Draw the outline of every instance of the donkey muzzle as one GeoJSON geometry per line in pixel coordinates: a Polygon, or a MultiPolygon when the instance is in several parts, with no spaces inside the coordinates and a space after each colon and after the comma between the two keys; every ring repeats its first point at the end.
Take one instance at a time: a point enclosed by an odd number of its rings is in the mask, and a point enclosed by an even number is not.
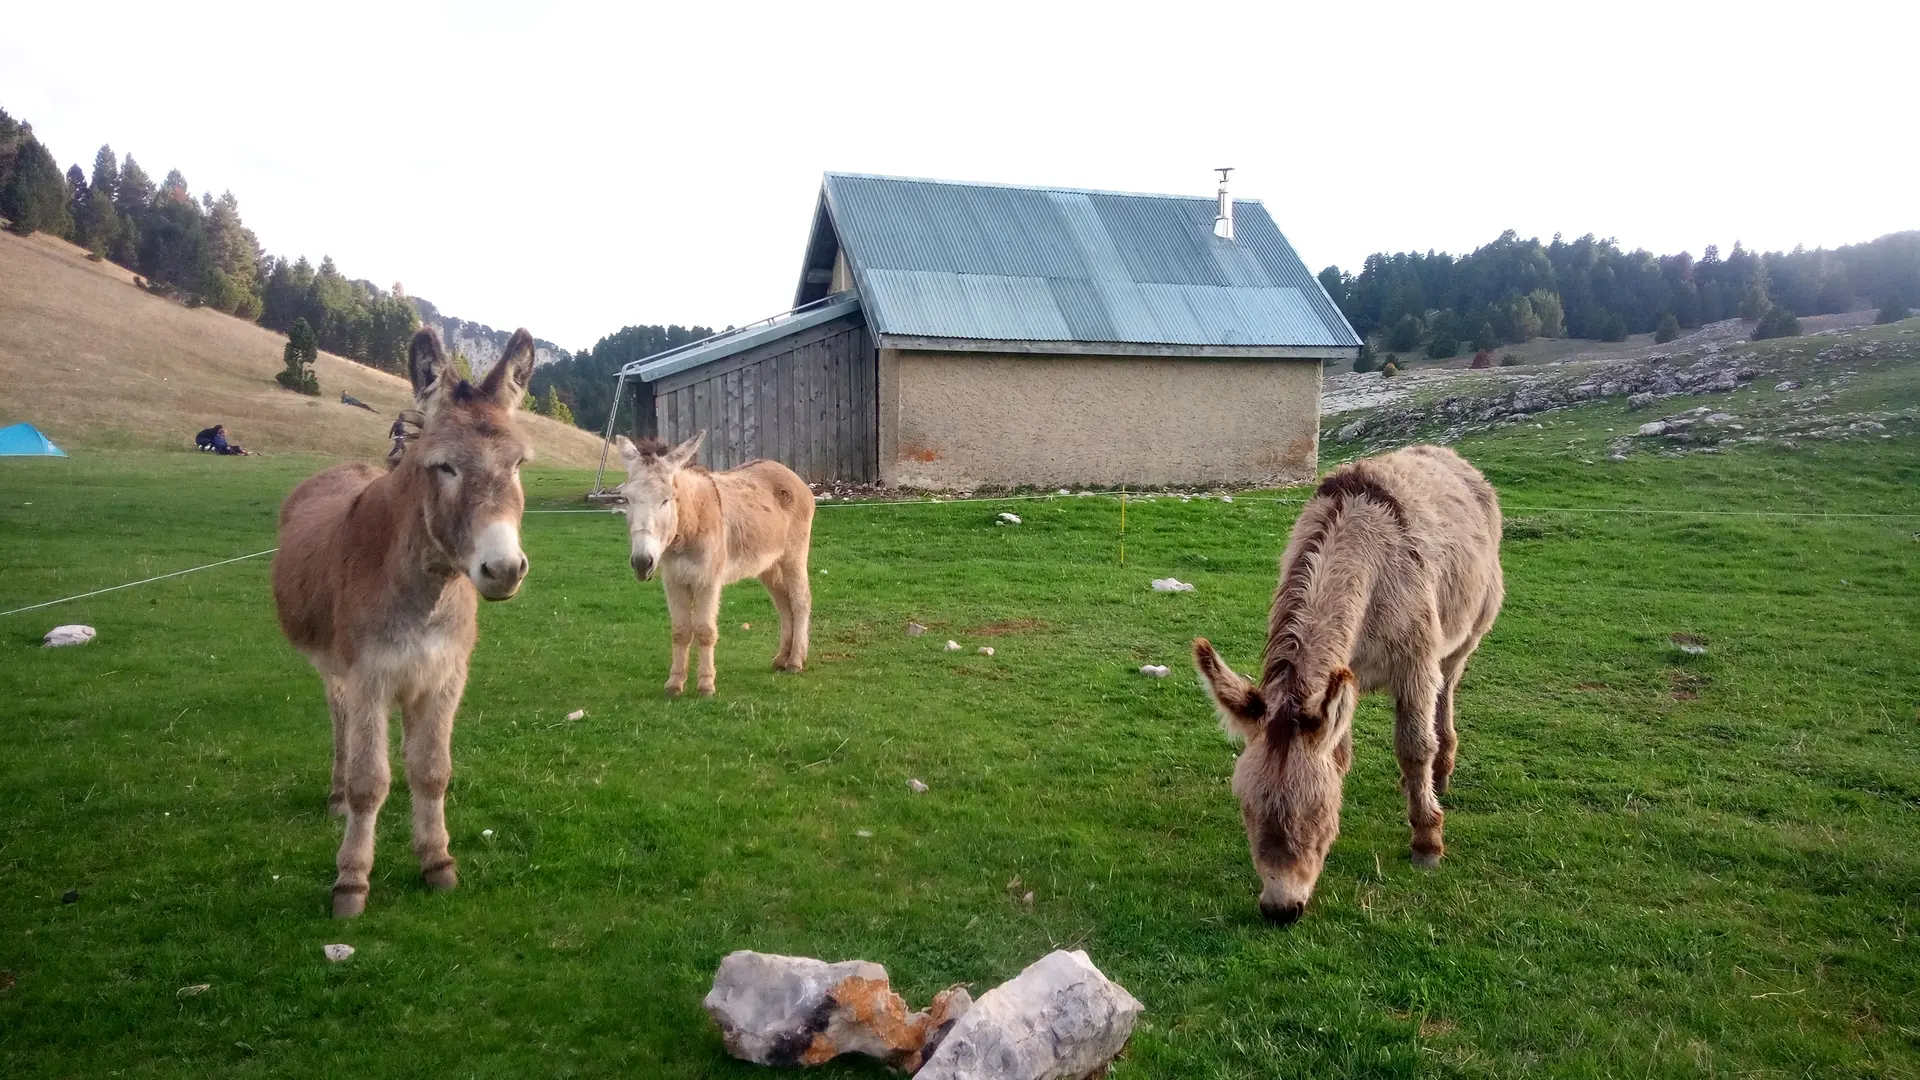
{"type": "Polygon", "coordinates": [[[469,576],[482,596],[491,601],[506,600],[516,594],[529,569],[529,562],[519,544],[518,530],[510,523],[497,521],[483,528],[478,536],[469,576]]]}
{"type": "Polygon", "coordinates": [[[647,582],[653,576],[657,563],[653,557],[643,554],[633,554],[630,558],[630,564],[638,580],[647,582]]]}
{"type": "Polygon", "coordinates": [[[1299,919],[1304,910],[1304,904],[1295,902],[1274,902],[1263,897],[1259,905],[1262,918],[1271,925],[1280,926],[1290,925],[1299,919]]]}
{"type": "Polygon", "coordinates": [[[512,557],[483,562],[479,565],[479,578],[475,583],[482,596],[489,600],[502,600],[509,599],[516,594],[529,569],[529,561],[522,553],[512,557]]]}

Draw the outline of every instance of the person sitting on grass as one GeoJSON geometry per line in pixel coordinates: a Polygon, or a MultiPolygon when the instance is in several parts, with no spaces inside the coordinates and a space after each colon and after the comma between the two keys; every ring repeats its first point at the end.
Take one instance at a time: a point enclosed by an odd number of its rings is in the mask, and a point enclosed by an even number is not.
{"type": "Polygon", "coordinates": [[[223,424],[215,425],[196,434],[195,441],[197,449],[214,452],[222,456],[237,455],[247,455],[251,453],[237,444],[228,442],[223,424]]]}

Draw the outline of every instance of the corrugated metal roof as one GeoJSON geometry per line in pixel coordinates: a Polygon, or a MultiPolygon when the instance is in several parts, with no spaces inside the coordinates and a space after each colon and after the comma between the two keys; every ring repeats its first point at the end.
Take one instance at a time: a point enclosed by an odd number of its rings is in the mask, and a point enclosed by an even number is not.
{"type": "Polygon", "coordinates": [[[1207,346],[1358,347],[1359,339],[1257,200],[1236,201],[1234,242],[1213,236],[1214,199],[961,183],[829,173],[821,193],[826,210],[814,227],[832,229],[851,267],[870,324],[878,334],[910,337],[1207,346]]]}
{"type": "Polygon", "coordinates": [[[726,357],[861,310],[860,298],[854,293],[841,293],[785,313],[628,363],[619,375],[637,375],[642,381],[651,383],[667,376],[726,357]]]}

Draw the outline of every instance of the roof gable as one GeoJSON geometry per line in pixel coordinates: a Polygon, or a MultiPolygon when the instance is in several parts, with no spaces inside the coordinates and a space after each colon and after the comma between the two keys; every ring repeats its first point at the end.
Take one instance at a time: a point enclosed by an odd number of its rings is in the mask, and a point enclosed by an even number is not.
{"type": "Polygon", "coordinates": [[[873,329],[882,335],[983,340],[1148,344],[1182,346],[1358,347],[1360,341],[1257,200],[1236,203],[1234,242],[1212,234],[1215,202],[1202,198],[942,182],[830,173],[826,178],[796,302],[808,302],[825,291],[820,270],[844,252],[873,329]]]}

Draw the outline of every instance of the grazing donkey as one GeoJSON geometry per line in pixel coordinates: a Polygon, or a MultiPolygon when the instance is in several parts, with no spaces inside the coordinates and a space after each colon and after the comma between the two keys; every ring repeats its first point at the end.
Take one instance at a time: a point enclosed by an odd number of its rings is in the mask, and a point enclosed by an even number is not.
{"type": "Polygon", "coordinates": [[[1205,638],[1194,640],[1195,663],[1229,734],[1245,741],[1233,778],[1256,868],[1263,882],[1259,908],[1268,921],[1286,925],[1298,918],[1311,895],[1338,830],[1343,781],[1352,761],[1351,729],[1357,693],[1386,688],[1396,699],[1395,745],[1412,828],[1412,861],[1423,869],[1437,866],[1444,850],[1440,804],[1455,764],[1454,693],[1468,659],[1494,621],[1504,597],[1499,554],[1501,516],[1494,490],[1479,472],[1449,449],[1422,445],[1351,463],[1326,476],[1294,525],[1272,605],[1262,679],[1257,685],[1228,669],[1205,638]]]}
{"type": "Polygon", "coordinates": [[[637,444],[622,435],[616,440],[628,473],[622,491],[631,539],[630,565],[641,582],[660,573],[672,622],[672,661],[665,691],[675,697],[685,689],[690,644],[699,644],[698,693],[714,694],[718,607],[723,586],[757,575],[771,595],[781,622],[781,640],[773,665],[781,671],[801,672],[807,656],[811,602],[808,561],[815,502],[810,488],[795,472],[776,462],[758,459],[719,474],[690,464],[707,433],[703,430],[676,447],[648,437],[637,444]]]}
{"type": "Polygon", "coordinates": [[[532,338],[523,328],[513,335],[500,362],[477,387],[455,374],[432,330],[418,332],[409,349],[410,375],[425,423],[389,472],[358,463],[329,468],[298,485],[283,504],[273,578],[280,623],[287,637],[321,672],[332,717],[334,756],[329,811],[347,819],[332,896],[336,917],[356,917],[366,905],[377,815],[389,790],[388,714],[395,701],[402,709],[404,770],[411,791],[414,846],[426,883],[437,891],[456,887],[457,879],[443,810],[451,773],[450,736],[476,636],[476,595],[502,601],[515,595],[529,568],[518,538],[524,501],[518,470],[532,452],[513,421],[535,364],[532,338]]]}

